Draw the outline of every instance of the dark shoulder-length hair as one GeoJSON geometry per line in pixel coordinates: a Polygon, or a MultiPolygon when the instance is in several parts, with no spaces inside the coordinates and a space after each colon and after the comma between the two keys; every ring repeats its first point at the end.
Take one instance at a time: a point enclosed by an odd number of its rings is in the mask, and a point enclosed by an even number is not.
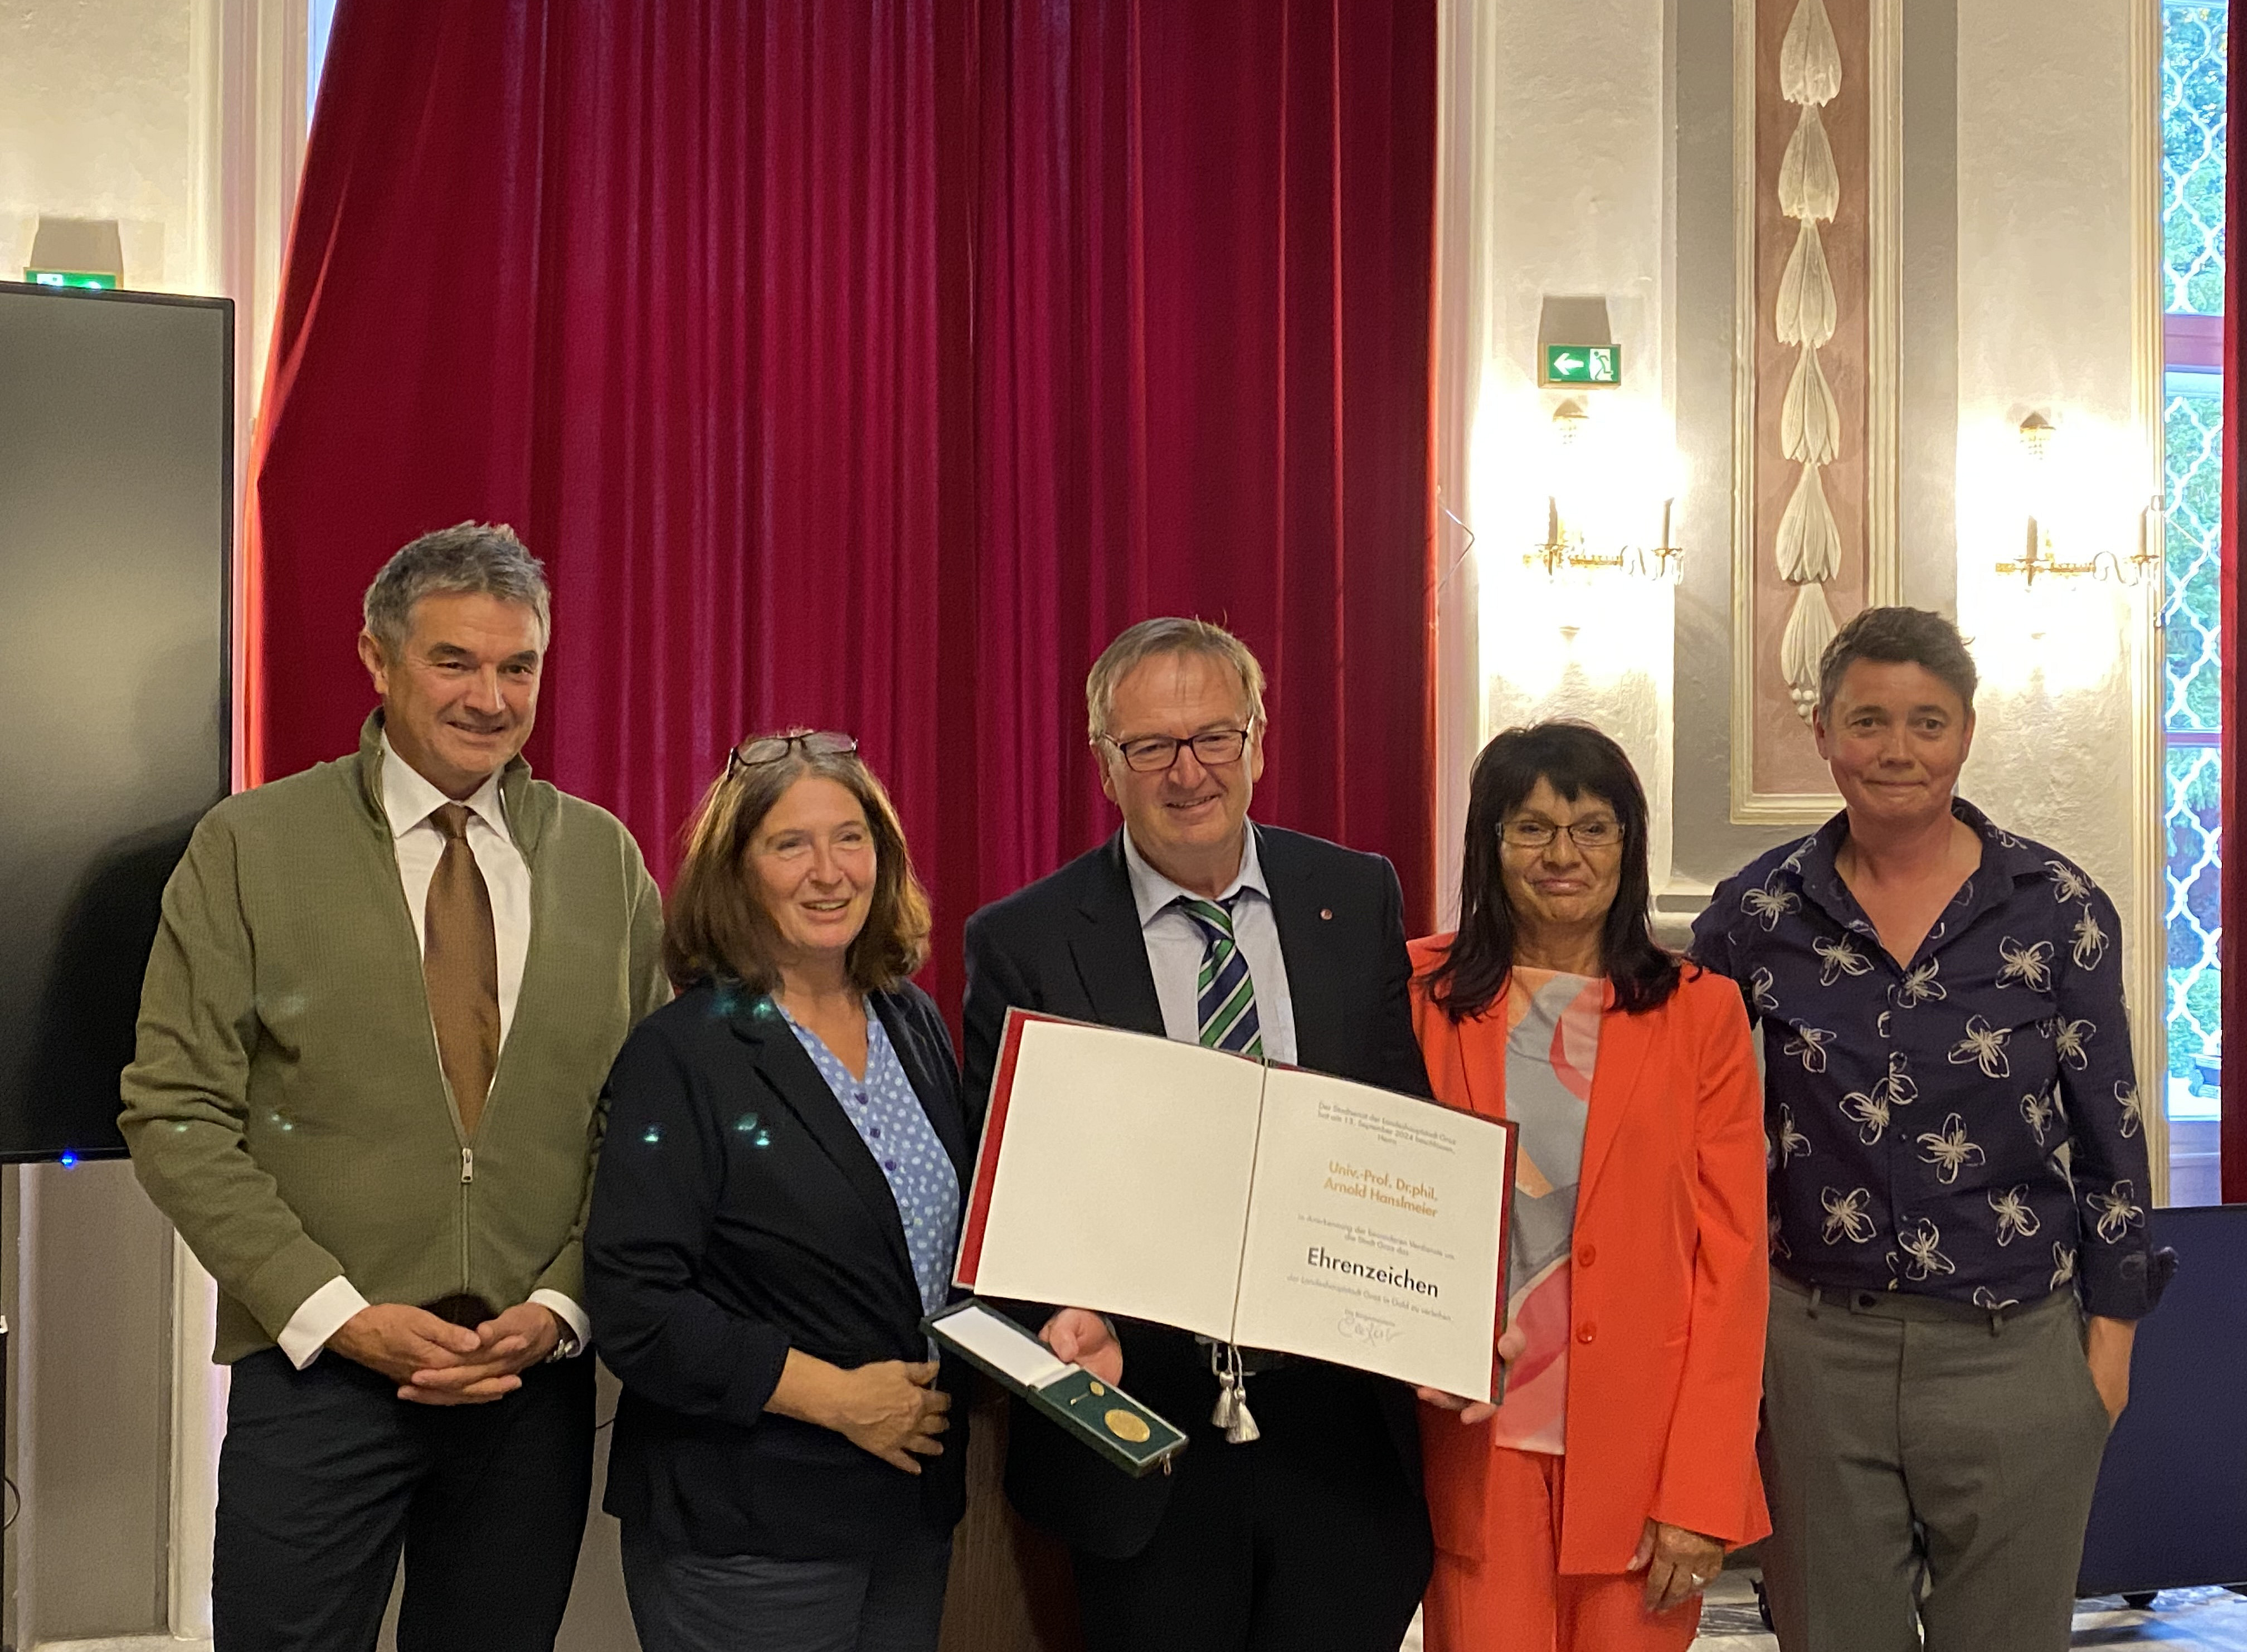
{"type": "Polygon", "coordinates": [[[1652,932],[1648,807],[1641,782],[1623,750],[1610,737],[1583,723],[1552,720],[1506,730],[1490,741],[1478,757],[1472,775],[1465,836],[1458,931],[1442,958],[1424,977],[1431,1000],[1454,1021],[1485,1012],[1501,991],[1515,961],[1516,932],[1500,870],[1500,828],[1543,779],[1571,803],[1588,794],[1610,805],[1623,831],[1619,885],[1602,926],[1602,958],[1617,1008],[1634,1014],[1665,1003],[1680,981],[1680,961],[1656,941],[1652,932]]]}
{"type": "Polygon", "coordinates": [[[751,765],[731,761],[710,787],[685,832],[686,851],[667,904],[663,963],[674,985],[681,990],[703,982],[737,982],[751,994],[769,992],[780,984],[774,925],[745,863],[748,848],[765,817],[796,781],[809,775],[832,780],[851,794],[864,812],[876,850],[876,883],[866,922],[845,954],[848,979],[864,992],[894,990],[921,966],[928,955],[931,918],[928,898],[912,866],[900,823],[886,791],[857,754],[814,751],[796,743],[779,760],[751,765]]]}

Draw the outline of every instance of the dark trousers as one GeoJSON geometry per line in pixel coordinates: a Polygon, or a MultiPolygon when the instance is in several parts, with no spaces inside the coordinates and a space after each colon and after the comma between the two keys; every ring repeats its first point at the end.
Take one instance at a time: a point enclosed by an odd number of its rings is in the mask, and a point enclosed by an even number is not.
{"type": "Polygon", "coordinates": [[[1238,1446],[1195,1417],[1191,1448],[1177,1460],[1173,1485],[1158,1530],[1145,1550],[1124,1561],[1074,1553],[1072,1558],[1087,1652],[1397,1652],[1429,1580],[1434,1552],[1424,1502],[1409,1484],[1368,1382],[1327,1368],[1296,1363],[1250,1379],[1248,1396],[1263,1437],[1238,1446]]]}
{"type": "Polygon", "coordinates": [[[566,1607],[590,1499],[594,1391],[592,1362],[585,1357],[530,1369],[517,1392],[485,1405],[433,1409],[399,1400],[389,1380],[331,1351],[299,1373],[277,1349],[263,1350],[233,1365],[228,1430],[220,1462],[213,1587],[215,1652],[359,1652],[374,1648],[403,1548],[406,1577],[398,1638],[400,1652],[550,1652],[566,1607]]]}
{"type": "Polygon", "coordinates": [[[951,1548],[950,1537],[926,1533],[875,1555],[838,1560],[788,1560],[750,1555],[716,1557],[663,1550],[644,1533],[628,1528],[624,1535],[623,1564],[629,1601],[642,1652],[937,1652],[951,1548]]]}
{"type": "Polygon", "coordinates": [[[1780,1647],[1786,1652],[2054,1652],[2068,1646],[2075,1580],[2109,1422],[2085,1359],[2083,1321],[2071,1291],[2000,1314],[1887,1292],[1813,1293],[1774,1275],[1766,1366],[1766,1478],[1774,1530],[1764,1548],[1764,1573],[1780,1647]]]}

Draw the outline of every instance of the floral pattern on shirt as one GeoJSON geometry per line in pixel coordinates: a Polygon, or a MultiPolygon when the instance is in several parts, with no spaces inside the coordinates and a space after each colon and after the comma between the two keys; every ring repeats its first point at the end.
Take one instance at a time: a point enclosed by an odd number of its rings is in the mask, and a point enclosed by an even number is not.
{"type": "Polygon", "coordinates": [[[1895,964],[1834,867],[1847,822],[1839,815],[1812,836],[1766,854],[1721,885],[1694,928],[1696,959],[1738,982],[1765,1042],[1774,1263],[1792,1277],[1837,1289],[1897,1289],[1986,1307],[2032,1300],[2074,1285],[2091,1313],[2134,1319],[2149,1309],[2145,1125],[2125,1014],[2116,911],[2088,875],[2048,849],[2005,832],[1961,799],[1953,812],[1983,837],[1983,858],[1906,966],[1895,964]]]}

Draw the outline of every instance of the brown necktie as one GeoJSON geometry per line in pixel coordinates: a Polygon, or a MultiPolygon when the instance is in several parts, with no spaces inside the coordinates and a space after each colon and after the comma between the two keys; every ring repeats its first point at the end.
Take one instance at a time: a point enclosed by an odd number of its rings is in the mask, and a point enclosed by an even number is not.
{"type": "Polygon", "coordinates": [[[488,891],[466,835],[470,812],[464,804],[448,802],[428,817],[447,840],[427,895],[423,970],[442,1068],[452,1090],[463,1130],[473,1136],[491,1082],[501,1042],[495,922],[488,891]]]}

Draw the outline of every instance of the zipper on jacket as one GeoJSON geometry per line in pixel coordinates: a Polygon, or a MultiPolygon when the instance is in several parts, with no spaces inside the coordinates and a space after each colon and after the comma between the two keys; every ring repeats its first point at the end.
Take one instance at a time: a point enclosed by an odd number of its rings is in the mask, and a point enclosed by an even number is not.
{"type": "Polygon", "coordinates": [[[460,1288],[464,1292],[473,1292],[472,1266],[472,1247],[474,1157],[473,1149],[464,1143],[461,1148],[460,1199],[460,1288]]]}

